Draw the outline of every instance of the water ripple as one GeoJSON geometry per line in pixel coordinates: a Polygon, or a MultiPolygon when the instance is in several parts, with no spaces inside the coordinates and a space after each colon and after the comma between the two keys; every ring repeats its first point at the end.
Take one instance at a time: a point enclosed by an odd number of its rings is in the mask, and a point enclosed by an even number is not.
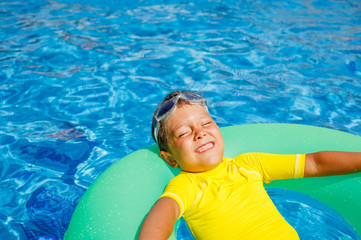
{"type": "Polygon", "coordinates": [[[66,0],[50,1],[29,0],[25,2],[8,1],[0,3],[1,26],[0,31],[0,204],[0,239],[61,239],[76,204],[83,192],[100,173],[123,156],[153,143],[150,133],[151,114],[167,92],[180,89],[191,89],[200,92],[208,99],[212,115],[220,126],[253,123],[286,122],[327,127],[361,135],[361,122],[359,118],[361,111],[361,26],[360,3],[356,1],[241,1],[229,0],[225,2],[202,0],[196,2],[174,1],[170,3],[151,0],[141,2],[129,0],[120,1],[79,0],[70,3],[66,0]]]}

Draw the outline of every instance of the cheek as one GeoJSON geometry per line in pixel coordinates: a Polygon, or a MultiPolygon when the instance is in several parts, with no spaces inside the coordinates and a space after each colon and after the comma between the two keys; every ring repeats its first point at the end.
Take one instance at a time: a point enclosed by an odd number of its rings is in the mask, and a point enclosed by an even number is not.
{"type": "Polygon", "coordinates": [[[192,146],[190,141],[184,141],[186,140],[182,141],[184,140],[177,142],[177,152],[178,156],[186,157],[190,154],[192,150],[192,146]]]}
{"type": "Polygon", "coordinates": [[[175,155],[180,155],[184,152],[185,144],[181,141],[171,141],[173,142],[169,143],[170,151],[175,155]]]}
{"type": "Polygon", "coordinates": [[[181,151],[183,151],[187,149],[187,142],[182,140],[178,141],[177,140],[176,146],[177,144],[177,148],[181,151]]]}
{"type": "Polygon", "coordinates": [[[218,140],[221,140],[219,139],[223,137],[222,136],[220,132],[218,127],[217,126],[213,128],[212,127],[211,131],[214,136],[217,137],[218,140]]]}
{"type": "Polygon", "coordinates": [[[217,139],[218,143],[222,148],[223,150],[224,146],[224,141],[222,136],[220,132],[219,131],[218,129],[216,132],[215,130],[215,135],[217,139]]]}

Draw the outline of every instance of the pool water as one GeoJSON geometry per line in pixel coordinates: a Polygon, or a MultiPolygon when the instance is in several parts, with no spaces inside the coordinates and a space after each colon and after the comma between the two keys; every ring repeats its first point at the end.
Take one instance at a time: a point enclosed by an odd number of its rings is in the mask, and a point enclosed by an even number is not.
{"type": "Polygon", "coordinates": [[[0,205],[0,239],[62,239],[76,205],[88,186],[110,165],[130,153],[153,143],[150,132],[151,116],[157,105],[168,92],[180,89],[189,89],[201,92],[209,101],[212,116],[221,127],[249,123],[295,123],[326,127],[361,135],[361,3],[357,0],[345,1],[341,0],[243,1],[197,0],[193,2],[181,0],[104,1],[94,0],[35,0],[21,1],[9,0],[0,2],[0,205]]]}

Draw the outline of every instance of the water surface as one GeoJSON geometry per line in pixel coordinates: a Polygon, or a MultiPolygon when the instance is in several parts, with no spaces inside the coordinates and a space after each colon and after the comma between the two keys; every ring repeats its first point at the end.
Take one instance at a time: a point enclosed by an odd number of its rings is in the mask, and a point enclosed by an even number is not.
{"type": "Polygon", "coordinates": [[[199,0],[192,2],[179,0],[171,1],[101,1],[97,0],[57,1],[34,0],[24,1],[9,0],[0,3],[0,151],[0,239],[62,239],[76,205],[82,195],[97,176],[113,163],[128,154],[153,143],[150,132],[151,116],[157,105],[168,92],[180,89],[189,89],[201,92],[209,101],[212,115],[220,126],[225,126],[249,123],[295,123],[326,127],[361,135],[361,25],[361,5],[359,1],[299,1],[213,1],[199,0]]]}

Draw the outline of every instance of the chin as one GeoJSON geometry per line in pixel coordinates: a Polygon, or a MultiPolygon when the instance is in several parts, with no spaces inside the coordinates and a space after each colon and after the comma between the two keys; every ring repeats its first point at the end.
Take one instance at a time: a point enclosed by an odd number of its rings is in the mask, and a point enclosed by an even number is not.
{"type": "Polygon", "coordinates": [[[208,170],[210,170],[218,166],[222,161],[215,161],[211,163],[211,165],[210,163],[208,167],[211,168],[208,170]]]}

